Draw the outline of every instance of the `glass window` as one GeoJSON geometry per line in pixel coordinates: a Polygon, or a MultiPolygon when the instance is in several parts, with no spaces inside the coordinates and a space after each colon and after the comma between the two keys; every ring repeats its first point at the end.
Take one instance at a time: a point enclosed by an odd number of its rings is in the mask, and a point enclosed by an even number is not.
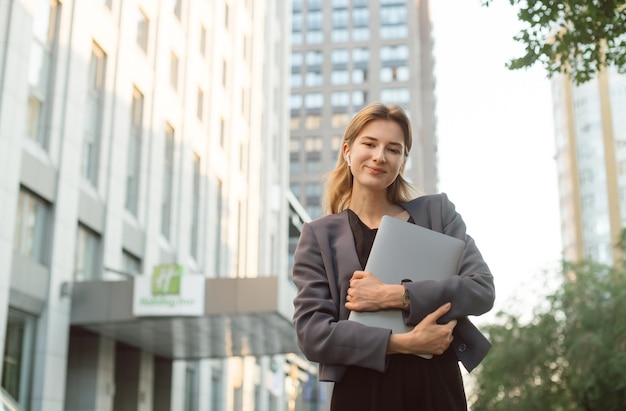
{"type": "Polygon", "coordinates": [[[201,157],[195,153],[193,155],[193,170],[191,216],[191,232],[190,253],[195,260],[198,261],[199,253],[199,237],[200,215],[200,200],[201,178],[201,157]]]}
{"type": "Polygon", "coordinates": [[[292,155],[290,158],[290,174],[297,174],[301,172],[301,168],[300,157],[299,155],[292,155]]]}
{"type": "Polygon", "coordinates": [[[321,127],[321,116],[317,115],[308,115],[305,120],[305,127],[307,130],[318,129],[321,127]]]}
{"type": "MultiPolygon", "coordinates": [[[[34,356],[34,346],[36,326],[36,317],[20,312],[9,307],[7,317],[1,383],[3,388],[14,398],[23,409],[30,409],[29,398],[31,382],[31,373],[34,356]]],[[[14,409],[11,407],[6,409],[14,409]]]]}
{"type": "Polygon", "coordinates": [[[290,183],[290,190],[294,195],[297,198],[299,198],[301,193],[301,185],[298,183],[290,183]]]}
{"type": "Polygon", "coordinates": [[[331,120],[331,124],[333,128],[344,128],[347,126],[349,119],[347,114],[345,113],[334,113],[332,116],[331,120]]]}
{"type": "Polygon", "coordinates": [[[224,388],[223,366],[220,360],[213,360],[213,363],[211,367],[211,405],[208,409],[215,410],[220,410],[225,409],[224,388]]]}
{"type": "Polygon", "coordinates": [[[136,40],[139,47],[146,53],[148,49],[149,25],[149,20],[145,13],[139,8],[137,15],[137,29],[136,40]]]}
{"type": "Polygon", "coordinates": [[[301,73],[291,73],[290,80],[290,86],[293,88],[301,87],[303,83],[303,77],[301,73]]]}
{"type": "Polygon", "coordinates": [[[305,192],[307,197],[317,196],[318,198],[321,197],[323,191],[323,187],[320,183],[316,182],[310,182],[305,184],[305,192]]]}
{"type": "MultiPolygon", "coordinates": [[[[342,146],[342,142],[343,140],[342,136],[336,135],[331,137],[331,150],[337,152],[339,151],[342,146]]],[[[343,120],[343,125],[339,125],[336,127],[341,128],[345,128],[348,122],[348,118],[346,114],[344,119],[343,120]]],[[[337,123],[339,123],[338,120],[337,123]]]]}
{"type": "Polygon", "coordinates": [[[349,53],[347,49],[334,49],[331,53],[331,58],[332,64],[347,64],[349,60],[349,53]]]}
{"type": "Polygon", "coordinates": [[[26,122],[27,137],[39,143],[42,147],[47,148],[48,142],[44,123],[46,120],[48,107],[47,102],[52,71],[51,66],[53,62],[57,29],[61,7],[58,1],[38,0],[36,6],[33,18],[33,36],[31,42],[28,77],[29,87],[29,93],[26,122]]]}
{"type": "Polygon", "coordinates": [[[344,85],[349,83],[350,79],[350,75],[349,71],[345,70],[333,70],[331,74],[331,83],[334,85],[344,85]]]}
{"type": "Polygon", "coordinates": [[[323,76],[321,72],[317,71],[311,71],[306,73],[305,82],[306,86],[311,87],[319,86],[323,85],[323,76]]]}
{"type": "Polygon", "coordinates": [[[381,100],[385,103],[393,103],[397,104],[402,105],[408,104],[410,100],[410,93],[408,89],[402,88],[397,88],[395,89],[385,89],[381,90],[381,100]]]}
{"type": "Polygon", "coordinates": [[[365,27],[361,27],[357,28],[352,29],[352,37],[354,41],[366,41],[370,39],[370,33],[369,28],[365,27]]]}
{"type": "Polygon", "coordinates": [[[172,4],[173,10],[172,10],[174,14],[179,20],[181,19],[182,5],[182,0],[172,0],[172,4]]]}
{"type": "Polygon", "coordinates": [[[315,204],[309,205],[308,203],[305,209],[310,217],[314,219],[320,217],[322,214],[322,208],[319,204],[315,204]]]}
{"type": "Polygon", "coordinates": [[[365,63],[369,62],[369,50],[366,48],[354,48],[352,51],[352,59],[354,63],[365,63]]]}
{"type": "Polygon", "coordinates": [[[202,89],[198,88],[197,93],[197,106],[196,104],[197,112],[197,118],[201,121],[203,120],[204,114],[204,94],[202,89]]]}
{"type": "Polygon", "coordinates": [[[321,11],[313,11],[309,10],[306,17],[307,25],[307,31],[315,31],[322,30],[323,26],[323,15],[321,11]]]}
{"type": "Polygon", "coordinates": [[[333,8],[343,8],[348,7],[349,3],[349,0],[332,0],[332,2],[331,3],[333,8]]]}
{"type": "Polygon", "coordinates": [[[223,183],[221,179],[217,179],[217,183],[216,192],[217,196],[216,201],[216,212],[215,237],[216,241],[215,242],[214,253],[215,259],[214,261],[215,273],[212,277],[222,277],[222,271],[221,267],[222,261],[222,245],[224,240],[222,237],[223,233],[222,226],[222,219],[224,204],[223,183]]]}
{"type": "Polygon", "coordinates": [[[172,207],[173,186],[174,170],[174,158],[175,136],[175,130],[170,124],[166,124],[165,129],[165,141],[163,161],[162,190],[161,199],[161,234],[166,238],[170,239],[172,207]]]}
{"type": "Polygon", "coordinates": [[[347,107],[349,104],[350,100],[350,96],[349,92],[345,91],[338,91],[340,92],[335,92],[331,93],[331,103],[333,107],[347,107]]]}
{"type": "Polygon", "coordinates": [[[406,24],[407,14],[406,5],[402,4],[397,4],[395,5],[385,5],[380,7],[380,24],[386,26],[406,24]]]}
{"type": "Polygon", "coordinates": [[[142,266],[142,262],[140,258],[127,250],[123,249],[122,252],[122,268],[123,272],[129,275],[133,276],[142,275],[143,273],[142,266]]]}
{"type": "Polygon", "coordinates": [[[307,0],[307,8],[310,10],[321,10],[322,6],[323,0],[307,0]]]}
{"type": "Polygon", "coordinates": [[[349,30],[345,29],[333,29],[333,30],[331,34],[332,41],[335,43],[345,42],[349,41],[349,30]]]}
{"type": "Polygon", "coordinates": [[[74,267],[74,280],[78,281],[93,280],[101,277],[100,256],[100,243],[101,245],[100,235],[79,222],[77,230],[74,267]]]}
{"type": "Polygon", "coordinates": [[[201,25],[200,28],[199,49],[200,53],[202,56],[206,56],[206,51],[207,31],[204,25],[201,25]]]}
{"type": "Polygon", "coordinates": [[[222,66],[222,84],[225,88],[227,86],[228,74],[228,65],[226,60],[224,60],[222,66]]]}
{"type": "Polygon", "coordinates": [[[197,366],[198,362],[188,362],[185,369],[184,390],[184,404],[183,411],[198,411],[198,400],[199,394],[198,390],[199,382],[197,366]]]}
{"type": "Polygon", "coordinates": [[[18,200],[16,222],[14,237],[14,249],[21,254],[31,258],[41,264],[47,265],[47,248],[46,246],[49,242],[49,229],[51,217],[51,208],[49,203],[27,190],[23,188],[19,191],[18,200]]]}
{"type": "Polygon", "coordinates": [[[317,136],[309,136],[311,137],[306,137],[305,140],[304,147],[306,152],[318,152],[322,150],[323,146],[323,141],[321,137],[317,136]]]}
{"type": "Polygon", "coordinates": [[[331,17],[332,19],[332,28],[348,28],[349,15],[347,9],[333,9],[331,17]]]}
{"type": "Polygon", "coordinates": [[[400,39],[408,37],[408,29],[406,25],[397,25],[395,26],[381,26],[380,31],[380,35],[382,39],[400,39]]]}
{"type": "Polygon", "coordinates": [[[381,68],[380,77],[381,82],[403,81],[408,81],[409,77],[409,71],[408,67],[404,66],[398,67],[385,67],[381,68]]]}
{"type": "Polygon", "coordinates": [[[291,66],[292,68],[296,68],[301,66],[303,62],[303,56],[302,52],[292,52],[291,55],[291,66]]]}
{"type": "Polygon", "coordinates": [[[134,215],[137,216],[141,159],[143,118],[144,95],[134,86],[133,90],[131,110],[131,129],[129,135],[127,158],[126,189],[125,208],[134,215]]]}
{"type": "Polygon", "coordinates": [[[178,86],[178,81],[179,61],[178,57],[172,50],[170,53],[170,85],[175,89],[173,90],[177,90],[178,86]]]}
{"type": "Polygon", "coordinates": [[[352,92],[352,103],[354,107],[358,109],[362,107],[366,104],[367,100],[367,92],[363,90],[356,90],[352,92]]]}
{"type": "Polygon", "coordinates": [[[81,170],[84,177],[95,186],[97,186],[99,150],[102,131],[105,87],[105,77],[106,55],[103,51],[97,44],[93,43],[88,74],[87,96],[85,108],[86,112],[81,170]]]}
{"type": "Polygon", "coordinates": [[[323,106],[324,100],[323,95],[320,93],[310,93],[305,96],[305,107],[309,109],[313,109],[320,108],[323,106]]]}
{"type": "Polygon", "coordinates": [[[367,81],[367,70],[365,69],[356,69],[352,71],[352,83],[357,84],[361,84],[367,81]]]}
{"type": "Polygon", "coordinates": [[[303,99],[302,95],[298,94],[291,94],[290,97],[290,106],[291,110],[297,110],[301,108],[302,107],[303,99]]]}
{"type": "Polygon", "coordinates": [[[300,12],[296,12],[292,13],[292,32],[298,32],[302,31],[303,25],[303,14],[300,12]]]}
{"type": "Polygon", "coordinates": [[[369,9],[364,7],[360,7],[358,8],[354,8],[352,12],[353,27],[368,27],[370,18],[369,9]]]}
{"type": "Polygon", "coordinates": [[[309,66],[313,66],[322,65],[323,63],[323,55],[322,51],[317,50],[315,51],[307,51],[306,56],[306,65],[309,66]]]}
{"type": "Polygon", "coordinates": [[[309,31],[307,34],[306,40],[308,44],[319,44],[323,43],[323,33],[320,29],[319,31],[309,31]]]}
{"type": "Polygon", "coordinates": [[[291,117],[290,122],[290,130],[297,130],[300,126],[300,117],[296,116],[297,117],[291,117]]]}
{"type": "Polygon", "coordinates": [[[303,44],[304,39],[303,41],[304,36],[303,36],[302,32],[293,32],[291,36],[291,44],[294,45],[299,45],[303,44]]]}
{"type": "Polygon", "coordinates": [[[406,62],[409,56],[409,50],[407,45],[396,45],[394,46],[385,46],[381,47],[380,52],[380,57],[381,61],[385,62],[394,61],[399,61],[406,62]]]}

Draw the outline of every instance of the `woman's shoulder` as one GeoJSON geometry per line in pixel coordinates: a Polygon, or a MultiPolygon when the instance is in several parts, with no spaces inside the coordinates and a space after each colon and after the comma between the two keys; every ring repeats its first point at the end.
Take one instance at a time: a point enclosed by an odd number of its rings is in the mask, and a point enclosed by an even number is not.
{"type": "Polygon", "coordinates": [[[440,193],[421,195],[403,204],[409,207],[427,207],[435,205],[439,205],[447,203],[451,203],[447,195],[444,191],[440,193]]]}
{"type": "Polygon", "coordinates": [[[330,214],[319,217],[307,223],[307,225],[315,228],[331,226],[340,223],[347,221],[347,210],[345,210],[335,214],[330,214]]]}

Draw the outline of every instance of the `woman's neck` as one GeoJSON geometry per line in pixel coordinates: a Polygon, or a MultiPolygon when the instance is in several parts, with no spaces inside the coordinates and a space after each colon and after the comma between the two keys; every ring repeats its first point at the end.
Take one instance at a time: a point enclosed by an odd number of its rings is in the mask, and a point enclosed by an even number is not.
{"type": "Polygon", "coordinates": [[[401,215],[405,210],[402,206],[389,202],[386,197],[376,196],[355,196],[353,194],[348,207],[356,214],[358,215],[362,222],[371,228],[376,228],[378,227],[383,216],[386,215],[397,217],[401,215]]]}

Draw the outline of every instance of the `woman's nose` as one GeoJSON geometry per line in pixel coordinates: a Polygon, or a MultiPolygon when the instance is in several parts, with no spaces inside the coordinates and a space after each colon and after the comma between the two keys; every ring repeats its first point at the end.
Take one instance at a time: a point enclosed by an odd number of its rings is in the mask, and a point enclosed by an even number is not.
{"type": "Polygon", "coordinates": [[[375,154],[374,159],[379,162],[384,162],[385,160],[385,150],[383,149],[378,149],[375,154]]]}

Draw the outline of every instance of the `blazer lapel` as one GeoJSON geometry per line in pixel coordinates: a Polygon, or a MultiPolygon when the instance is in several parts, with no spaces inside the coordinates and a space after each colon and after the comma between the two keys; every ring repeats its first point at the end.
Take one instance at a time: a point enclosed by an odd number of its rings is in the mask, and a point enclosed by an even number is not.
{"type": "Polygon", "coordinates": [[[336,253],[334,260],[337,265],[335,268],[335,278],[340,294],[339,309],[340,319],[347,319],[350,311],[345,308],[345,300],[349,286],[349,281],[355,271],[362,269],[358,257],[355,245],[353,234],[350,226],[347,212],[344,211],[338,214],[339,218],[337,222],[336,233],[334,237],[334,244],[331,245],[331,249],[336,253]]]}

